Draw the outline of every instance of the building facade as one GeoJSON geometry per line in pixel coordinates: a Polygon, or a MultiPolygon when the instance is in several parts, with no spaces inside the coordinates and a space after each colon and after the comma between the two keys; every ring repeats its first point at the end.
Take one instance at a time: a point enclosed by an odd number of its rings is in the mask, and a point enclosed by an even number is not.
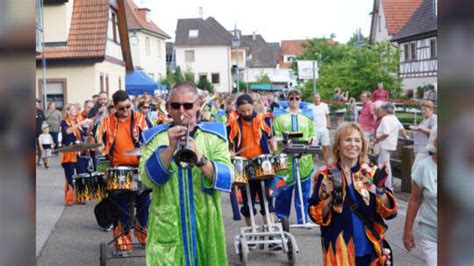
{"type": "Polygon", "coordinates": [[[400,50],[400,67],[399,76],[403,78],[403,83],[404,89],[411,89],[415,90],[418,87],[437,83],[437,72],[438,68],[437,59],[437,1],[433,0],[424,0],[405,25],[394,37],[392,41],[396,43],[400,50]]]}
{"type": "Polygon", "coordinates": [[[61,108],[67,103],[83,103],[86,99],[90,99],[92,95],[104,91],[110,95],[117,90],[125,88],[126,61],[122,56],[128,52],[119,32],[126,32],[126,21],[119,19],[118,12],[124,12],[124,6],[120,6],[116,1],[102,0],[93,2],[85,0],[64,0],[62,1],[44,1],[43,12],[44,16],[43,27],[44,35],[43,52],[37,54],[36,85],[36,96],[41,99],[45,90],[47,102],[55,101],[57,108],[61,108]],[[45,78],[43,81],[43,70],[45,62],[45,78]],[[47,84],[44,91],[43,84],[47,84]]]}
{"type": "Polygon", "coordinates": [[[132,0],[126,0],[126,7],[127,23],[132,56],[135,69],[141,70],[145,73],[152,79],[156,81],[166,78],[166,40],[172,38],[157,26],[149,17],[150,9],[138,7],[132,0]]]}

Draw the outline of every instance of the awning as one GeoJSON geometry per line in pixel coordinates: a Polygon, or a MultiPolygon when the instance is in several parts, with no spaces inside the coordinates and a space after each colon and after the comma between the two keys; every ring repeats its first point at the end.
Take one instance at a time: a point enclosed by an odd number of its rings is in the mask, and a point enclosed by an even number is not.
{"type": "Polygon", "coordinates": [[[139,70],[134,70],[134,71],[126,75],[125,80],[125,84],[126,92],[131,95],[140,95],[146,93],[150,95],[154,95],[156,90],[166,89],[166,87],[158,83],[152,79],[145,73],[139,70]]]}
{"type": "Polygon", "coordinates": [[[270,91],[282,91],[285,89],[284,86],[280,85],[264,84],[250,84],[249,89],[250,87],[250,90],[270,91]]]}

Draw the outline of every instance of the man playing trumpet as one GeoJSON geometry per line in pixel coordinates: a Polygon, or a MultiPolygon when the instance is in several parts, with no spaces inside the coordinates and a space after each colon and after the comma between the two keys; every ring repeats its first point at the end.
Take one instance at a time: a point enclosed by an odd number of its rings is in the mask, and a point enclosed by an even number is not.
{"type": "Polygon", "coordinates": [[[149,223],[146,256],[147,265],[227,265],[225,237],[221,208],[220,191],[229,192],[233,181],[233,169],[227,144],[227,136],[224,125],[220,123],[200,123],[198,119],[197,88],[190,82],[180,82],[173,87],[167,107],[169,113],[173,119],[173,123],[163,124],[144,132],[143,136],[146,144],[140,163],[139,170],[143,184],[153,189],[149,223]],[[179,143],[186,143],[189,150],[193,151],[196,157],[195,164],[185,168],[178,166],[175,155],[181,148],[179,143]]]}

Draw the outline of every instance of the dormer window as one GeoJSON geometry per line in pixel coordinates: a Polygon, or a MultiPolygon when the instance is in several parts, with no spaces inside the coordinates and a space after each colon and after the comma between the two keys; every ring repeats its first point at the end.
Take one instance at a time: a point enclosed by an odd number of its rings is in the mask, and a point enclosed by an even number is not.
{"type": "Polygon", "coordinates": [[[197,38],[199,34],[199,31],[196,29],[191,29],[193,30],[189,30],[188,37],[191,38],[197,38]]]}

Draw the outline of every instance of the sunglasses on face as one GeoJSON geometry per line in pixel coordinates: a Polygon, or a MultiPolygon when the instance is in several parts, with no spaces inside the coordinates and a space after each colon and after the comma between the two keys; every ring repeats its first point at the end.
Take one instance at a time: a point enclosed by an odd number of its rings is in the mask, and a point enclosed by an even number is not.
{"type": "Polygon", "coordinates": [[[123,111],[127,109],[130,109],[131,107],[131,105],[126,105],[128,106],[122,106],[117,108],[118,111],[123,111]]]}
{"type": "Polygon", "coordinates": [[[301,99],[298,97],[290,97],[289,100],[292,101],[298,101],[301,99]]]}
{"type": "Polygon", "coordinates": [[[170,105],[172,109],[179,110],[181,106],[183,106],[185,110],[189,110],[193,108],[194,104],[195,103],[185,103],[171,102],[170,105]]]}

